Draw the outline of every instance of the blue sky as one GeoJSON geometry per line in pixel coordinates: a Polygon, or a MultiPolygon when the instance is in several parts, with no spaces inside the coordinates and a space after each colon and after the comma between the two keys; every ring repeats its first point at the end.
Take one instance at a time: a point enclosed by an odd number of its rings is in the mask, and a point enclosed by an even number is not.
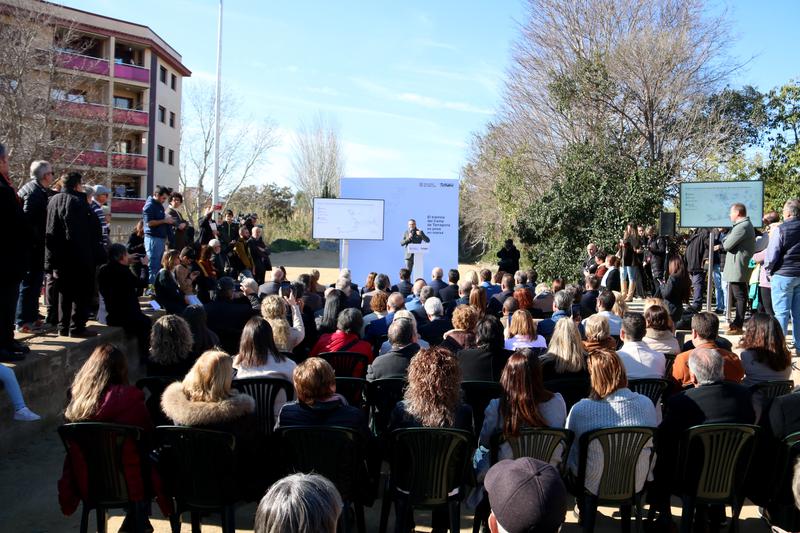
{"type": "MultiPolygon", "coordinates": [[[[223,51],[223,83],[240,97],[248,116],[273,118],[284,143],[272,153],[270,164],[259,173],[258,180],[289,184],[291,135],[300,124],[322,111],[340,125],[348,176],[456,178],[467,152],[470,136],[490,120],[501,98],[503,74],[509,62],[511,44],[526,10],[521,0],[422,1],[408,0],[404,2],[299,0],[291,2],[226,0],[223,51]]],[[[756,0],[717,0],[711,10],[728,9],[738,41],[730,51],[739,60],[753,59],[732,80],[732,85],[753,84],[763,91],[800,75],[796,54],[791,44],[800,15],[800,1],[772,0],[768,7],[756,0]]],[[[137,0],[131,3],[114,0],[63,0],[66,5],[147,25],[181,53],[195,80],[208,81],[214,78],[217,4],[214,0],[137,0]]]]}

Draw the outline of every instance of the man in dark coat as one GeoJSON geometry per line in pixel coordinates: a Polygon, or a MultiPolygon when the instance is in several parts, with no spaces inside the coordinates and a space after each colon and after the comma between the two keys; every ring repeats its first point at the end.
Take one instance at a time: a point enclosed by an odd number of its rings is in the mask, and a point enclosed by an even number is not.
{"type": "Polygon", "coordinates": [[[446,305],[451,303],[458,299],[459,296],[458,291],[458,283],[460,279],[460,275],[458,269],[450,269],[448,273],[448,285],[440,290],[438,296],[442,301],[442,303],[446,305]]]}
{"type": "Polygon", "coordinates": [[[507,298],[512,297],[515,286],[513,275],[509,274],[505,274],[502,279],[501,284],[501,291],[490,299],[487,306],[487,312],[491,314],[498,315],[502,313],[503,304],[507,298]]]}
{"type": "Polygon", "coordinates": [[[408,229],[404,233],[400,245],[406,248],[405,258],[406,268],[411,272],[413,272],[414,264],[414,254],[408,251],[407,246],[410,244],[419,244],[423,242],[430,243],[430,238],[420,229],[416,227],[416,222],[413,218],[408,221],[408,229]]]}
{"type": "Polygon", "coordinates": [[[10,230],[6,232],[5,249],[11,251],[14,255],[0,262],[0,361],[16,361],[22,359],[29,349],[14,339],[14,323],[20,282],[25,272],[25,266],[29,260],[31,244],[26,231],[28,227],[20,200],[11,182],[6,147],[0,143],[0,209],[4,216],[4,222],[10,230]]]}
{"type": "Polygon", "coordinates": [[[98,277],[99,292],[103,297],[107,313],[107,323],[112,326],[121,327],[129,334],[136,336],[141,359],[146,360],[149,348],[149,338],[151,326],[151,320],[141,310],[138,298],[139,291],[147,287],[149,281],[135,276],[129,267],[127,248],[123,245],[115,242],[109,247],[108,262],[99,268],[98,277]]]}
{"type": "Polygon", "coordinates": [[[397,284],[391,287],[391,292],[400,292],[405,298],[412,294],[413,285],[410,281],[411,277],[411,271],[406,268],[401,268],[399,272],[399,276],[400,280],[397,284]]]}
{"type": "Polygon", "coordinates": [[[519,270],[519,266],[520,252],[515,246],[512,239],[507,239],[503,248],[497,252],[497,257],[499,258],[498,265],[499,270],[503,271],[512,275],[519,270]]]}
{"type": "Polygon", "coordinates": [[[425,301],[425,311],[428,317],[429,322],[419,327],[419,331],[420,337],[434,347],[442,343],[444,333],[453,328],[451,320],[445,316],[444,309],[440,299],[432,296],[425,301]]]}
{"type": "Polygon", "coordinates": [[[700,228],[694,231],[687,244],[685,256],[687,263],[687,269],[690,274],[692,287],[692,294],[691,305],[695,312],[699,312],[702,308],[703,300],[703,294],[706,278],[707,262],[709,254],[709,230],[700,228]]]}
{"type": "Polygon", "coordinates": [[[28,265],[19,288],[20,293],[17,305],[16,324],[17,330],[24,333],[28,333],[38,330],[43,326],[43,322],[39,319],[39,298],[44,278],[44,260],[45,238],[47,215],[47,207],[51,192],[48,188],[52,185],[53,173],[51,165],[46,161],[34,161],[31,165],[31,180],[20,188],[19,196],[23,204],[23,210],[30,233],[31,252],[28,265]]]}
{"type": "Polygon", "coordinates": [[[392,350],[376,358],[368,368],[367,379],[371,381],[386,378],[406,378],[408,367],[412,358],[421,348],[416,342],[417,336],[412,320],[405,318],[397,318],[389,325],[388,338],[392,346],[392,350]]]}
{"type": "Polygon", "coordinates": [[[99,220],[88,204],[86,196],[82,191],[82,175],[77,172],[71,172],[62,179],[62,191],[51,198],[48,205],[45,244],[45,271],[51,272],[56,282],[60,305],[59,334],[63,336],[82,337],[90,337],[98,334],[86,328],[94,281],[95,266],[105,260],[105,251],[102,246],[102,230],[99,220]]]}
{"type": "Polygon", "coordinates": [[[221,347],[228,353],[238,353],[241,333],[248,320],[254,316],[258,316],[258,311],[254,310],[247,299],[233,299],[235,284],[234,279],[227,277],[222,277],[218,282],[214,301],[204,305],[206,311],[208,328],[219,336],[221,347]]]}

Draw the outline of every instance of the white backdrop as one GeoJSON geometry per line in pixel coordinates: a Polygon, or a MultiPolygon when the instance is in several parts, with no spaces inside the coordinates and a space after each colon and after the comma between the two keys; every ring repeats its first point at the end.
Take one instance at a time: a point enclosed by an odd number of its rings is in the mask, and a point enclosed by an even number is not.
{"type": "MultiPolygon", "coordinates": [[[[409,218],[413,218],[430,239],[430,251],[424,258],[425,279],[429,281],[431,268],[441,266],[445,271],[458,266],[458,180],[431,180],[408,178],[341,178],[340,198],[384,199],[384,240],[349,240],[348,266],[352,272],[354,282],[362,286],[369,272],[387,273],[394,285],[398,280],[399,269],[405,267],[405,248],[400,243],[409,218]]],[[[343,266],[340,246],[340,267],[343,266]]]]}

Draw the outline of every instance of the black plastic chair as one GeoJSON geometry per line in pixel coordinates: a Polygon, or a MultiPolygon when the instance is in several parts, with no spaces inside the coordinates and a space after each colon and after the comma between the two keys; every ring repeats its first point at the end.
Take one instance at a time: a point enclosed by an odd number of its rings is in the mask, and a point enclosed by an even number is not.
{"type": "Polygon", "coordinates": [[[794,465],[800,453],[800,432],[796,432],[787,436],[782,440],[772,477],[776,481],[763,515],[770,525],[786,531],[800,531],[800,511],[795,504],[793,492],[793,483],[794,465]]]}
{"type": "Polygon", "coordinates": [[[590,382],[588,377],[568,377],[549,380],[544,383],[545,388],[552,392],[557,392],[561,394],[566,404],[567,411],[568,413],[572,406],[580,400],[588,397],[590,390],[590,382]]]}
{"type": "Polygon", "coordinates": [[[172,383],[178,381],[176,377],[162,376],[153,376],[138,379],[135,386],[145,393],[145,404],[150,415],[152,422],[154,426],[171,424],[171,422],[162,411],[161,404],[161,398],[165,389],[172,383]]]}
{"type": "MultiPolygon", "coordinates": [[[[354,506],[358,533],[366,533],[363,499],[358,493],[367,483],[365,466],[366,456],[366,444],[362,435],[351,428],[314,426],[302,426],[300,427],[288,427],[279,429],[286,466],[289,472],[316,473],[328,478],[337,488],[347,509],[351,503],[354,506]]],[[[340,516],[340,524],[343,532],[348,533],[350,528],[346,517],[347,513],[343,512],[340,516]]]]}
{"type": "Polygon", "coordinates": [[[230,433],[180,426],[161,426],[156,428],[156,439],[160,446],[158,464],[166,492],[176,502],[176,513],[170,517],[172,533],[181,533],[180,514],[191,512],[192,533],[201,533],[201,516],[210,513],[220,513],[222,533],[235,533],[235,504],[237,496],[235,437],[230,433]]]}
{"type": "Polygon", "coordinates": [[[677,356],[676,354],[664,353],[665,361],[665,369],[664,378],[668,380],[672,379],[672,371],[675,360],[677,356]]]}
{"type": "Polygon", "coordinates": [[[738,519],[745,498],[743,488],[745,477],[751,460],[755,442],[759,427],[754,425],[736,424],[707,424],[690,427],[684,434],[680,449],[680,458],[677,471],[683,473],[678,485],[678,492],[683,504],[681,523],[681,532],[688,533],[692,531],[696,504],[730,504],[732,508],[731,531],[738,530],[738,519]]]}
{"type": "Polygon", "coordinates": [[[375,337],[370,341],[372,345],[373,353],[373,358],[378,357],[380,353],[380,349],[384,342],[388,341],[388,335],[382,335],[375,337]]]}
{"type": "Polygon", "coordinates": [[[343,396],[352,407],[363,408],[365,404],[364,396],[365,396],[367,385],[366,379],[345,377],[335,377],[337,393],[343,396]]]}
{"type": "Polygon", "coordinates": [[[340,377],[353,377],[365,379],[370,358],[360,353],[343,351],[341,352],[328,352],[320,353],[318,356],[326,360],[333,368],[336,375],[340,377]]]}
{"type": "MultiPolygon", "coordinates": [[[[630,532],[631,510],[635,508],[637,529],[641,529],[641,497],[645,488],[637,492],[636,483],[636,469],[638,461],[646,446],[653,441],[655,428],[641,427],[619,427],[594,430],[581,435],[579,443],[579,456],[578,473],[574,489],[576,497],[579,501],[583,531],[590,532],[594,531],[598,505],[619,506],[622,520],[621,531],[630,532]],[[585,488],[589,446],[593,442],[597,442],[602,450],[603,467],[596,495],[585,488]]],[[[652,464],[653,454],[652,450],[648,461],[652,464]]]]}
{"type": "Polygon", "coordinates": [[[480,381],[463,381],[461,384],[464,402],[472,407],[474,426],[474,431],[476,435],[481,431],[485,415],[485,410],[492,399],[499,398],[503,393],[502,387],[498,382],[480,381]]]}
{"type": "Polygon", "coordinates": [[[243,393],[250,395],[255,399],[256,407],[255,412],[260,433],[267,436],[273,435],[276,422],[276,417],[274,413],[275,405],[279,392],[283,391],[287,402],[294,400],[294,388],[292,383],[284,379],[276,378],[245,378],[233,380],[232,387],[243,393]]]}
{"type": "Polygon", "coordinates": [[[123,425],[93,422],[82,422],[62,425],[57,429],[66,450],[68,458],[72,462],[75,449],[79,453],[87,473],[88,493],[80,495],[82,502],[80,533],[88,533],[89,512],[96,509],[97,531],[103,533],[107,532],[107,509],[126,508],[134,522],[134,531],[144,533],[149,501],[131,501],[125,476],[125,468],[123,456],[123,446],[126,441],[132,441],[139,448],[141,437],[141,430],[136,427],[123,425]]]}
{"type": "Polygon", "coordinates": [[[751,394],[755,401],[759,401],[762,408],[762,417],[767,415],[773,401],[777,397],[791,393],[794,386],[794,382],[790,380],[777,380],[758,383],[750,387],[751,394]]]}
{"type": "Polygon", "coordinates": [[[670,383],[665,379],[636,379],[629,381],[628,385],[630,390],[639,394],[646,395],[656,407],[662,399],[664,393],[667,389],[670,383]]]}
{"type": "Polygon", "coordinates": [[[407,385],[407,380],[403,378],[384,378],[367,383],[367,401],[370,412],[371,427],[373,431],[377,436],[381,436],[386,432],[390,419],[391,413],[397,403],[403,400],[404,392],[407,385]]]}
{"type": "Polygon", "coordinates": [[[451,533],[460,533],[460,503],[464,496],[463,480],[471,457],[473,436],[470,432],[456,429],[430,428],[409,428],[394,430],[391,435],[392,452],[391,471],[382,502],[380,522],[380,533],[386,533],[391,503],[395,504],[395,532],[408,531],[414,508],[434,509],[448,506],[451,533]],[[459,490],[452,497],[449,493],[455,489],[459,490]]]}

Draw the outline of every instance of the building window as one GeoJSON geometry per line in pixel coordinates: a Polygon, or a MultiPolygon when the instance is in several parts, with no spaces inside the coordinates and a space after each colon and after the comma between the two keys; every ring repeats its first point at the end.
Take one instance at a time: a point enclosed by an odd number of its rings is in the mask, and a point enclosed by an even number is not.
{"type": "Polygon", "coordinates": [[[160,81],[165,84],[167,83],[167,71],[165,67],[161,66],[160,69],[160,81]]]}
{"type": "Polygon", "coordinates": [[[157,161],[162,163],[164,162],[165,154],[165,150],[164,146],[158,144],[157,149],[157,161]]]}
{"type": "Polygon", "coordinates": [[[177,78],[175,74],[171,74],[171,80],[170,85],[172,90],[176,90],[177,80],[177,78]]]}
{"type": "Polygon", "coordinates": [[[159,122],[164,123],[166,123],[166,108],[162,106],[158,106],[158,118],[159,122]]]}
{"type": "Polygon", "coordinates": [[[169,117],[169,126],[173,128],[175,128],[176,119],[176,115],[174,112],[170,112],[169,117]]]}
{"type": "Polygon", "coordinates": [[[169,151],[168,149],[168,164],[174,166],[174,150],[170,149],[169,151]]]}
{"type": "Polygon", "coordinates": [[[115,96],[113,98],[114,106],[115,108],[124,109],[134,109],[134,100],[131,98],[115,96]]]}

